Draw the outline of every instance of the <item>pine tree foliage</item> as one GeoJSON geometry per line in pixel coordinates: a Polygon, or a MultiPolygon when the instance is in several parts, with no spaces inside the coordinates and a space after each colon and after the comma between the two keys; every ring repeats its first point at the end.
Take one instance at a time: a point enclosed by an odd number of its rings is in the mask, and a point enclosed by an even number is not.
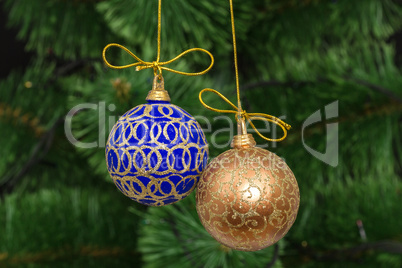
{"type": "MultiPolygon", "coordinates": [[[[162,43],[166,44],[165,49],[167,56],[177,55],[183,48],[202,47],[206,49],[212,49],[228,51],[231,47],[231,35],[227,28],[230,25],[227,19],[229,15],[226,2],[222,1],[217,2],[203,1],[196,1],[192,2],[188,1],[173,0],[168,2],[163,3],[162,18],[162,43]],[[166,42],[174,37],[176,45],[172,45],[166,42]]],[[[143,46],[145,40],[156,40],[156,32],[157,18],[156,14],[158,3],[157,1],[123,1],[115,0],[113,1],[104,1],[98,4],[97,8],[104,16],[108,24],[116,35],[120,36],[132,45],[143,46]]],[[[252,12],[252,3],[240,2],[236,7],[237,10],[243,10],[241,16],[243,21],[248,23],[239,24],[238,32],[244,34],[247,30],[253,18],[252,12]]]]}
{"type": "MultiPolygon", "coordinates": [[[[111,42],[121,43],[147,62],[156,59],[157,0],[49,1],[6,0],[1,2],[8,16],[8,26],[18,30],[18,36],[35,55],[24,72],[12,71],[8,77],[0,81],[0,230],[0,266],[15,267],[197,267],[400,267],[402,263],[398,247],[382,246],[386,242],[401,244],[402,186],[402,68],[394,36],[402,31],[402,4],[395,0],[336,1],[284,0],[234,1],[243,107],[246,111],[268,113],[282,118],[293,127],[285,141],[279,144],[268,143],[256,136],[257,143],[284,158],[298,179],[301,195],[300,211],[294,226],[279,244],[279,252],[273,247],[254,253],[232,251],[220,245],[210,237],[198,220],[193,195],[172,206],[146,209],[120,194],[112,183],[106,171],[103,147],[112,124],[126,111],[145,102],[145,98],[152,85],[152,70],[107,70],[101,62],[102,47],[111,42]],[[324,154],[327,148],[327,140],[335,133],[327,133],[328,123],[339,123],[338,151],[331,155],[340,161],[335,168],[307,153],[307,146],[324,154]],[[305,127],[306,118],[334,102],[338,103],[339,117],[327,120],[321,111],[322,121],[305,127]],[[67,140],[63,126],[70,118],[73,137],[80,143],[97,143],[93,148],[77,148],[67,140]],[[356,224],[357,219],[363,222],[367,240],[362,237],[356,224]]],[[[161,60],[167,60],[192,47],[207,48],[214,54],[216,65],[208,74],[200,77],[187,77],[164,72],[165,84],[173,102],[195,116],[204,128],[210,145],[210,156],[214,157],[229,148],[231,123],[202,107],[198,100],[198,92],[205,87],[217,89],[234,102],[235,89],[228,1],[193,1],[171,0],[162,2],[162,43],[161,60]]],[[[199,71],[208,66],[208,56],[192,52],[168,67],[184,71],[199,71]]],[[[135,61],[128,55],[114,48],[106,54],[112,64],[123,65],[135,61]]],[[[205,94],[204,100],[212,107],[229,108],[217,96],[205,94]]],[[[255,122],[269,136],[281,135],[273,126],[255,122]]]]}
{"type": "MultiPolygon", "coordinates": [[[[135,230],[136,225],[125,206],[114,207],[109,205],[117,197],[117,193],[106,195],[101,191],[94,189],[66,189],[42,189],[34,193],[13,194],[5,198],[0,209],[2,217],[0,222],[4,235],[0,236],[1,252],[0,259],[10,257],[9,264],[13,263],[22,266],[32,263],[37,263],[37,267],[43,267],[47,264],[51,267],[57,267],[67,260],[67,264],[78,263],[77,267],[81,267],[79,263],[84,263],[85,258],[91,257],[121,258],[118,263],[114,262],[114,266],[119,265],[125,267],[123,259],[131,257],[138,257],[138,252],[131,250],[136,246],[135,230]],[[123,234],[132,234],[130,235],[116,235],[116,233],[123,234]]],[[[102,263],[94,259],[95,264],[105,267],[113,267],[102,263]]]]}
{"type": "Polygon", "coordinates": [[[59,57],[72,58],[84,58],[99,57],[99,52],[108,41],[112,39],[112,35],[104,21],[102,16],[96,11],[93,3],[81,3],[74,1],[55,0],[49,1],[32,1],[26,0],[10,1],[6,0],[5,6],[9,12],[9,25],[19,27],[19,38],[27,40],[27,49],[35,51],[39,55],[43,56],[49,54],[53,54],[59,57]]]}
{"type": "MultiPolygon", "coordinates": [[[[160,208],[151,208],[145,213],[139,213],[135,210],[132,211],[143,218],[139,241],[139,249],[143,254],[143,258],[146,263],[145,267],[227,267],[266,267],[273,257],[274,247],[251,253],[232,250],[214,240],[203,227],[196,212],[195,201],[195,195],[193,194],[177,204],[160,208]],[[173,263],[172,259],[177,259],[173,263]]],[[[271,267],[282,267],[281,262],[277,262],[271,267]]]]}
{"type": "Polygon", "coordinates": [[[3,179],[10,176],[21,168],[23,163],[27,161],[28,155],[40,138],[46,128],[57,120],[57,118],[62,116],[64,111],[61,107],[63,107],[66,100],[62,94],[57,93],[57,88],[51,84],[50,78],[52,77],[53,65],[45,66],[42,62],[35,63],[22,77],[19,73],[11,73],[8,78],[0,82],[0,106],[0,123],[2,131],[1,140],[1,156],[0,173],[3,179]],[[54,112],[48,113],[50,106],[54,112]],[[47,93],[52,92],[52,94],[47,93]]]}

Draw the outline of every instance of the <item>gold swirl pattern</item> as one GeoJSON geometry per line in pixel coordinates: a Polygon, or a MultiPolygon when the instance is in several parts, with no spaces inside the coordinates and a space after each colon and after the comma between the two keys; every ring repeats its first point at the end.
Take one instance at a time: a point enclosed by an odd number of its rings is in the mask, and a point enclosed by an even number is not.
{"type": "Polygon", "coordinates": [[[114,126],[109,136],[106,148],[106,160],[109,172],[116,186],[123,194],[136,201],[145,205],[156,206],[161,206],[174,203],[189,195],[197,185],[199,178],[207,163],[208,155],[208,145],[204,134],[200,126],[193,117],[184,110],[177,106],[165,101],[149,101],[149,103],[137,106],[123,115],[114,126]]]}
{"type": "Polygon", "coordinates": [[[213,160],[204,171],[198,184],[196,197],[197,201],[197,211],[202,224],[211,235],[222,244],[234,249],[244,251],[254,251],[263,249],[277,242],[286,234],[293,224],[296,218],[300,201],[300,195],[298,185],[293,173],[283,160],[275,154],[261,148],[253,147],[251,148],[237,148],[226,151],[213,160]]]}

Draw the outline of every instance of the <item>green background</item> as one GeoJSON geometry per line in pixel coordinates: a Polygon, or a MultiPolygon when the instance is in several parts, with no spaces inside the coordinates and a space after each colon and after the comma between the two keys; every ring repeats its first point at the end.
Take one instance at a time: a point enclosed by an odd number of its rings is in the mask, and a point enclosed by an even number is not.
{"type": "MultiPolygon", "coordinates": [[[[157,0],[34,0],[2,0],[0,4],[3,10],[3,23],[8,29],[1,39],[0,124],[0,267],[361,267],[402,267],[402,74],[402,3],[396,0],[333,1],[313,0],[272,0],[234,1],[242,98],[244,110],[282,116],[293,127],[284,143],[268,143],[255,135],[258,144],[284,158],[296,176],[301,191],[301,203],[297,220],[285,238],[276,245],[258,252],[241,252],[228,249],[211,238],[199,222],[195,207],[194,194],[175,205],[158,208],[147,208],[124,197],[113,184],[107,173],[103,148],[79,149],[66,140],[64,118],[69,111],[75,112],[72,123],[73,135],[82,142],[105,141],[111,124],[126,111],[143,102],[152,85],[152,69],[136,72],[134,68],[117,71],[106,68],[101,59],[102,48],[112,41],[126,46],[142,59],[152,61],[156,58],[157,0]],[[306,145],[322,153],[326,151],[326,124],[339,123],[339,151],[330,155],[340,160],[334,168],[308,153],[306,145]],[[340,116],[325,120],[324,108],[337,100],[340,116]],[[318,109],[324,117],[322,121],[303,129],[303,123],[318,109]],[[83,103],[102,104],[106,109],[76,111],[76,106],[83,103]],[[358,220],[362,221],[367,238],[359,234],[358,220]],[[99,117],[107,120],[99,125],[99,117]]],[[[229,9],[229,1],[195,1],[163,0],[162,41],[161,61],[165,61],[192,47],[208,49],[215,56],[216,64],[206,76],[190,77],[164,72],[165,84],[173,102],[195,116],[209,118],[211,131],[206,131],[212,158],[229,149],[230,133],[217,131],[230,127],[229,121],[218,118],[219,114],[206,110],[198,101],[198,92],[206,87],[217,89],[235,103],[235,83],[229,9]]],[[[170,65],[173,69],[195,72],[208,66],[208,56],[194,52],[170,65]]],[[[111,49],[108,54],[113,64],[133,63],[133,58],[117,49],[111,49]]],[[[213,107],[229,108],[218,98],[207,94],[205,99],[213,107]]],[[[200,119],[202,127],[209,126],[200,119]]]]}

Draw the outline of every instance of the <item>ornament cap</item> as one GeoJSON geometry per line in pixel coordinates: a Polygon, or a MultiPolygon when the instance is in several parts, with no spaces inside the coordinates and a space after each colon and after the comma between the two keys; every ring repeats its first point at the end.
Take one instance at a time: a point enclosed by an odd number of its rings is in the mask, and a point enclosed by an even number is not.
{"type": "Polygon", "coordinates": [[[236,149],[249,148],[255,147],[256,143],[252,135],[253,134],[245,134],[241,135],[238,135],[234,136],[232,141],[231,143],[231,147],[236,149]]]}
{"type": "Polygon", "coordinates": [[[164,85],[164,80],[162,76],[160,75],[156,75],[153,82],[153,86],[152,90],[148,93],[148,95],[146,99],[148,101],[166,101],[170,102],[171,100],[169,95],[167,91],[165,90],[164,85]]]}

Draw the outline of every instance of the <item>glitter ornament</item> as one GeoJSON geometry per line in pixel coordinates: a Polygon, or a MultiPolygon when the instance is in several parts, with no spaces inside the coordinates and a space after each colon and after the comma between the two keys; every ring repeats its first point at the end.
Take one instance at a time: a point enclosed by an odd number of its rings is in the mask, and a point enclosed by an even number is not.
{"type": "Polygon", "coordinates": [[[171,204],[184,198],[190,194],[197,185],[200,175],[207,163],[208,155],[208,145],[201,127],[191,115],[181,108],[170,103],[170,98],[163,84],[163,78],[156,76],[154,82],[154,87],[147,97],[148,104],[140,105],[125,113],[117,122],[110,133],[106,147],[106,156],[108,171],[118,189],[125,195],[141,204],[153,206],[161,206],[171,204]]]}
{"type": "Polygon", "coordinates": [[[144,205],[161,206],[174,203],[188,196],[197,185],[200,175],[207,163],[208,155],[208,145],[201,127],[192,116],[181,108],[170,103],[170,98],[164,87],[164,81],[162,75],[162,70],[189,76],[196,76],[204,74],[210,70],[215,62],[211,53],[205,49],[197,48],[188,49],[169,61],[160,61],[161,44],[162,0],[158,0],[158,19],[157,56],[156,61],[148,62],[141,59],[128,49],[120,44],[111,43],[104,48],[102,56],[105,63],[109,68],[120,69],[135,67],[137,71],[148,69],[154,69],[154,79],[153,88],[148,95],[147,99],[148,103],[135,107],[123,115],[114,126],[109,136],[106,148],[106,159],[108,171],[118,189],[128,197],[144,205]],[[165,66],[194,51],[206,53],[211,59],[211,65],[203,71],[193,73],[174,70],[165,66]],[[112,65],[106,58],[106,51],[112,47],[121,48],[138,62],[120,66],[112,65]]]}
{"type": "Polygon", "coordinates": [[[233,149],[223,153],[210,162],[201,177],[197,188],[196,199],[196,207],[201,222],[205,228],[218,242],[232,249],[244,251],[256,251],[268,247],[281,239],[286,234],[293,224],[296,218],[300,201],[300,193],[294,174],[282,159],[267,150],[255,147],[256,143],[252,135],[247,134],[246,120],[259,136],[268,141],[281,141],[285,139],[290,126],[278,118],[264,113],[248,113],[242,109],[241,104],[234,17],[233,6],[233,1],[229,0],[230,7],[233,41],[237,99],[238,103],[237,107],[218,91],[211,89],[205,89],[200,92],[199,98],[201,103],[210,110],[222,113],[235,113],[238,125],[238,135],[233,138],[232,145],[233,149]],[[280,139],[271,139],[262,135],[254,125],[252,120],[260,120],[276,124],[283,130],[284,134],[280,139]],[[206,92],[212,92],[220,97],[231,106],[233,110],[217,109],[207,105],[203,100],[201,95],[206,92]]]}
{"type": "Polygon", "coordinates": [[[217,157],[208,165],[201,178],[197,188],[196,200],[198,214],[202,224],[211,235],[220,243],[236,250],[247,251],[257,251],[272,245],[281,239],[286,234],[293,224],[296,218],[299,206],[300,198],[298,185],[293,173],[283,160],[272,152],[256,147],[253,137],[249,134],[235,136],[233,144],[234,149],[228,150],[217,157]]]}

